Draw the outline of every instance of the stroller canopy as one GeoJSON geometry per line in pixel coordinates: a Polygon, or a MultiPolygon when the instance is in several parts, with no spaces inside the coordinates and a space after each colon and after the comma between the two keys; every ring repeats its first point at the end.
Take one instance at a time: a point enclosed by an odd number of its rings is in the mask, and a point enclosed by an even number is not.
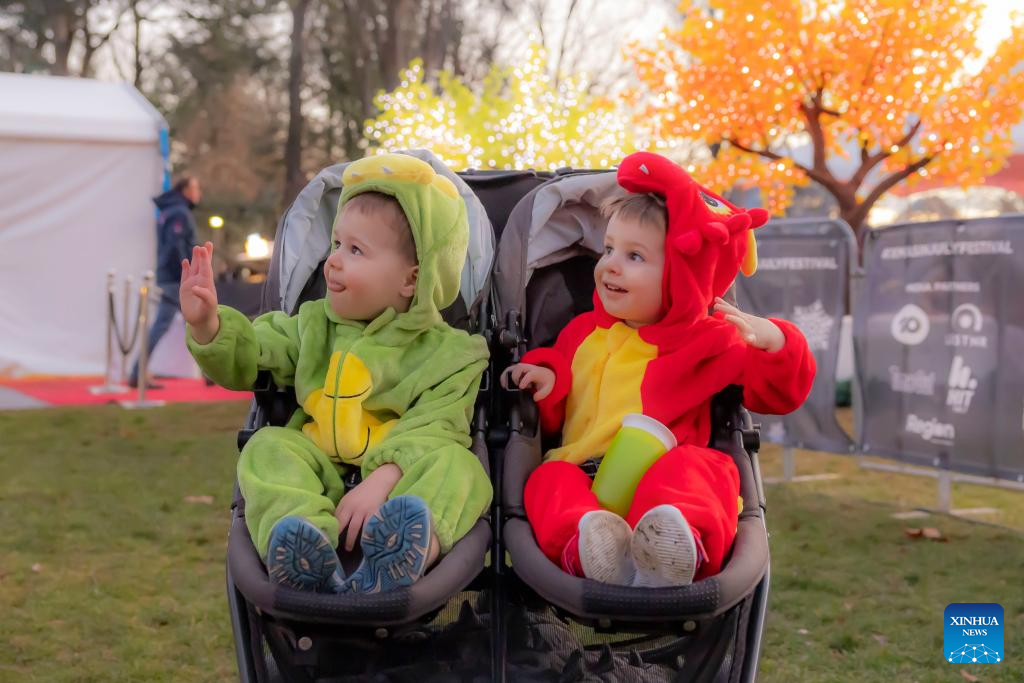
{"type": "Polygon", "coordinates": [[[617,184],[615,171],[573,174],[554,178],[524,197],[513,211],[501,239],[495,266],[495,287],[502,311],[513,309],[523,312],[525,306],[526,286],[535,270],[584,254],[596,256],[601,255],[607,219],[600,215],[599,207],[606,199],[626,192],[617,184]]]}

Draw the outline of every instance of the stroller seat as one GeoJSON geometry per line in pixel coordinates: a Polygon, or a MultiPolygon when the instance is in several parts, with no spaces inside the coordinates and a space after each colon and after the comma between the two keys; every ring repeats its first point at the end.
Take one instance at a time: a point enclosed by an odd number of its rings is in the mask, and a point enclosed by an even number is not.
{"type": "MultiPolygon", "coordinates": [[[[522,423],[522,430],[514,434],[505,451],[503,494],[505,515],[504,540],[513,560],[512,567],[516,574],[546,600],[576,617],[593,622],[683,622],[717,617],[737,604],[757,587],[768,567],[768,543],[761,517],[761,504],[745,442],[749,443],[755,432],[748,413],[737,411],[740,388],[733,387],[716,398],[721,428],[710,446],[733,455],[741,474],[741,493],[745,506],[739,517],[736,537],[731,556],[720,573],[686,586],[671,588],[641,588],[611,585],[569,575],[547,558],[536,543],[522,504],[522,493],[529,475],[540,463],[541,448],[534,411],[522,423]]],[[[533,400],[516,391],[521,402],[533,400]]]]}
{"type": "MultiPolygon", "coordinates": [[[[501,498],[501,534],[517,584],[510,582],[509,593],[518,591],[551,605],[564,621],[587,627],[580,639],[586,643],[575,673],[563,671],[563,680],[587,680],[587,661],[597,666],[597,652],[610,648],[606,661],[620,660],[618,669],[676,660],[675,674],[667,680],[754,680],[768,590],[769,549],[764,517],[764,499],[757,459],[758,431],[742,404],[742,389],[733,385],[713,400],[711,447],[731,455],[738,468],[743,505],[732,550],[720,573],[686,586],[670,588],[642,588],[605,584],[567,574],[541,552],[525,514],[522,494],[529,475],[541,463],[543,452],[536,405],[524,392],[510,390],[505,393],[510,434],[497,469],[501,498]],[[610,646],[606,634],[633,634],[621,648],[610,646]]],[[[606,222],[597,209],[605,199],[620,192],[613,172],[561,176],[534,190],[517,205],[500,240],[496,258],[494,306],[503,321],[504,358],[494,358],[495,367],[505,367],[517,361],[528,348],[551,345],[562,328],[575,316],[592,308],[593,266],[602,251],[606,222]]],[[[636,680],[659,680],[644,668],[635,668],[636,680]]]]}

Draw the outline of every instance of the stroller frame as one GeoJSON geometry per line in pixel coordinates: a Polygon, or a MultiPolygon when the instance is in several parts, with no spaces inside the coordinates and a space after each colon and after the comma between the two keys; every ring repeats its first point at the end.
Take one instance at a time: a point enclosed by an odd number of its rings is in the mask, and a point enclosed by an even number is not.
{"type": "MultiPolygon", "coordinates": [[[[471,426],[474,450],[488,468],[496,492],[489,512],[461,543],[465,556],[490,554],[489,566],[482,566],[463,588],[457,580],[452,594],[439,601],[410,600],[409,589],[371,596],[348,596],[324,610],[322,595],[293,592],[286,601],[268,593],[253,577],[264,571],[245,526],[244,503],[236,482],[226,565],[226,586],[240,680],[244,682],[287,680],[309,682],[320,680],[312,671],[342,645],[363,653],[378,653],[389,641],[415,636],[461,590],[478,591],[487,598],[489,661],[486,669],[491,681],[520,680],[508,672],[513,663],[508,648],[512,600],[528,606],[539,601],[551,606],[559,619],[593,628],[596,633],[686,634],[682,640],[706,633],[716,646],[696,667],[686,666],[671,680],[756,681],[770,583],[764,492],[757,458],[759,430],[741,404],[742,389],[731,387],[715,398],[712,445],[732,454],[740,471],[744,509],[740,516],[744,541],[763,544],[763,566],[749,567],[732,579],[724,569],[725,581],[715,577],[678,589],[641,589],[607,585],[567,576],[543,557],[524,555],[525,535],[533,541],[521,502],[522,486],[531,469],[517,456],[525,445],[536,451],[540,440],[536,405],[520,391],[502,392],[491,370],[501,362],[515,362],[527,348],[520,311],[502,311],[493,294],[478,313],[482,331],[492,350],[493,364],[486,369],[471,426]],[[720,675],[721,661],[736,656],[730,644],[741,639],[742,666],[724,678],[720,675]],[[746,624],[734,638],[725,635],[725,628],[734,626],[741,615],[746,624]],[[631,604],[632,613],[607,608],[631,604]],[[709,627],[718,623],[718,637],[709,627]]],[[[580,173],[566,169],[555,173],[467,171],[459,174],[482,200],[498,237],[518,200],[549,181],[580,173]]],[[[283,424],[295,403],[293,391],[277,389],[262,372],[247,420],[237,439],[240,451],[251,434],[265,424],[283,424]]],[[[657,649],[630,658],[658,657],[657,649]]],[[[416,585],[440,572],[440,564],[416,585]]]]}

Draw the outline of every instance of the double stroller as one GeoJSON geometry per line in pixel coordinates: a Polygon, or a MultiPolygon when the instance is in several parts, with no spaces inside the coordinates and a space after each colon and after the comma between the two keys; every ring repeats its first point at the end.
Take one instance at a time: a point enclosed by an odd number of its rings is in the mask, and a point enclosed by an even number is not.
{"type": "MultiPolygon", "coordinates": [[[[473,448],[496,488],[491,510],[419,582],[388,593],[331,595],[298,591],[270,582],[245,525],[245,503],[236,486],[227,551],[227,591],[241,681],[359,682],[616,681],[754,681],[757,671],[769,584],[769,556],[762,484],[757,462],[758,430],[741,404],[742,390],[732,386],[714,398],[712,447],[732,455],[739,469],[743,502],[734,549],[720,574],[680,588],[639,588],[609,585],[568,575],[543,555],[526,520],[522,494],[528,476],[541,462],[543,448],[535,404],[526,393],[500,388],[497,375],[531,347],[550,344],[570,318],[592,307],[593,266],[602,251],[605,222],[597,207],[618,189],[614,172],[465,172],[454,175],[428,151],[410,151],[453,181],[467,203],[471,236],[459,299],[442,313],[449,324],[486,337],[493,358],[482,382],[472,423],[473,448]]],[[[345,163],[324,169],[305,188],[280,220],[262,309],[295,312],[301,302],[324,296],[322,265],[328,254],[345,163]]],[[[260,375],[245,426],[239,433],[239,448],[260,426],[284,424],[297,406],[293,390],[274,386],[268,375],[260,375]]],[[[343,566],[350,572],[360,560],[357,551],[340,553],[343,566]]]]}

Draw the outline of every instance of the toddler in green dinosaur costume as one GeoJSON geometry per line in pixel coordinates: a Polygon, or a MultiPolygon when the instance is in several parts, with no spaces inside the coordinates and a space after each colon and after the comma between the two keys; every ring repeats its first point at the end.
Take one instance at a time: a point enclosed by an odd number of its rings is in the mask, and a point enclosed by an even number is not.
{"type": "Polygon", "coordinates": [[[264,427],[255,433],[240,454],[237,479],[246,502],[246,523],[273,580],[292,587],[327,592],[377,592],[411,584],[475,524],[490,502],[493,489],[481,464],[470,450],[469,421],[488,354],[485,340],[447,326],[438,312],[456,299],[468,244],[466,208],[454,185],[424,162],[408,156],[388,154],[361,159],[346,167],[338,215],[333,227],[332,250],[324,266],[326,298],[302,304],[296,316],[274,311],[251,322],[233,308],[218,306],[211,268],[212,244],[194,248],[192,261],[182,261],[181,308],[188,325],[188,347],[205,373],[219,384],[232,389],[251,389],[259,370],[269,370],[278,386],[294,385],[300,408],[286,427],[264,427]],[[365,560],[346,578],[335,550],[342,532],[349,551],[359,539],[365,560]],[[342,481],[344,472],[361,467],[362,482],[346,493],[342,481]]]}

